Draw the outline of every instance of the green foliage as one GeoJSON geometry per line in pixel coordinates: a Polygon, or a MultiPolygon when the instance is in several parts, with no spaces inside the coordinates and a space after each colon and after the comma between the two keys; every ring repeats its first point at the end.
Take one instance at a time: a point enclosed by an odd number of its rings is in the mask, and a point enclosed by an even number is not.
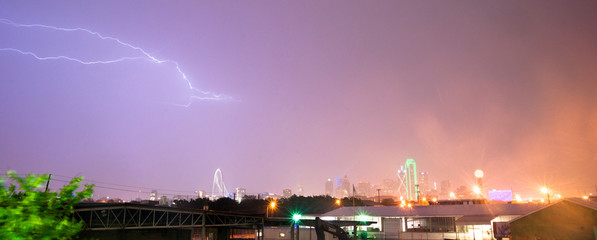
{"type": "Polygon", "coordinates": [[[70,239],[81,230],[83,224],[72,219],[72,215],[74,212],[74,205],[83,199],[91,197],[93,185],[85,185],[82,191],[76,192],[82,182],[82,177],[78,177],[74,178],[58,192],[46,191],[43,188],[48,180],[48,174],[41,175],[30,174],[25,177],[21,177],[12,171],[8,171],[5,178],[0,178],[0,239],[70,239]]]}
{"type": "Polygon", "coordinates": [[[202,199],[186,200],[176,200],[174,206],[179,208],[194,209],[203,209],[207,205],[209,210],[220,211],[231,211],[239,213],[252,214],[264,214],[269,211],[269,217],[285,217],[290,218],[294,213],[307,214],[322,214],[343,206],[364,206],[364,203],[359,198],[345,198],[341,199],[341,205],[336,204],[336,199],[330,196],[298,196],[294,195],[290,197],[278,200],[275,209],[267,209],[271,200],[259,199],[252,197],[246,197],[240,204],[229,198],[222,198],[212,201],[206,198],[202,199]]]}

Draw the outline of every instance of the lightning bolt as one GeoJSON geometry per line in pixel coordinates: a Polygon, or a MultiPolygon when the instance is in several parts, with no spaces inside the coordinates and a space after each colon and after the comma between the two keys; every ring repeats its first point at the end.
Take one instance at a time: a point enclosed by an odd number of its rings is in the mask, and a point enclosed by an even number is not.
{"type": "Polygon", "coordinates": [[[77,27],[75,28],[66,28],[40,24],[20,24],[7,19],[0,18],[0,23],[14,27],[21,28],[36,28],[66,32],[82,32],[93,36],[104,41],[110,41],[138,52],[142,56],[132,57],[126,56],[109,60],[105,60],[85,61],[74,57],[58,55],[60,56],[40,56],[34,52],[26,51],[14,48],[0,48],[0,51],[4,51],[15,52],[23,55],[27,55],[41,61],[48,60],[63,60],[72,61],[77,63],[86,65],[101,64],[111,64],[125,61],[140,60],[145,60],[157,64],[172,64],[179,74],[181,79],[186,83],[190,91],[189,102],[182,104],[174,104],[174,105],[186,107],[190,107],[194,99],[201,100],[213,100],[217,101],[226,100],[233,100],[233,98],[226,95],[213,93],[213,92],[201,90],[193,86],[193,85],[181,68],[178,62],[172,60],[160,59],[150,54],[142,48],[123,41],[118,38],[104,35],[94,31],[84,28],[77,27]]]}

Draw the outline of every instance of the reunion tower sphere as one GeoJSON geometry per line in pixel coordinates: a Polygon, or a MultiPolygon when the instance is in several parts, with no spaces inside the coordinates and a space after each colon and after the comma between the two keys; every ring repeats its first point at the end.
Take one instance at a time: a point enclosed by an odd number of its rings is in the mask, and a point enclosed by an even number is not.
{"type": "Polygon", "coordinates": [[[484,175],[483,171],[479,169],[475,170],[474,174],[476,178],[482,178],[484,175]]]}

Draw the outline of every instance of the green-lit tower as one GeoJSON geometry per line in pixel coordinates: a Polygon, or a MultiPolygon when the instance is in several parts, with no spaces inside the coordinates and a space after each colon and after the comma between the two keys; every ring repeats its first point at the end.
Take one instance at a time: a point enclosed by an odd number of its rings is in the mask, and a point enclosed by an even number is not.
{"type": "Polygon", "coordinates": [[[416,164],[414,160],[412,159],[407,159],[406,164],[405,162],[406,178],[406,187],[408,200],[411,200],[418,201],[418,188],[417,175],[416,164]]]}

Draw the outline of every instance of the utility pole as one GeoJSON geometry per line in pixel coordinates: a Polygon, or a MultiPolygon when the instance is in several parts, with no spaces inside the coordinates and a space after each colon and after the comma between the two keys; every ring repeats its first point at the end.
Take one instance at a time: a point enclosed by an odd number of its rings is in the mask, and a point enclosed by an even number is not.
{"type": "Polygon", "coordinates": [[[51,181],[51,175],[53,174],[49,174],[48,177],[47,184],[46,182],[45,192],[47,192],[49,187],[50,179],[51,181]]]}
{"type": "Polygon", "coordinates": [[[380,190],[382,189],[376,189],[378,193],[378,202],[381,203],[380,194],[380,190]]]}

